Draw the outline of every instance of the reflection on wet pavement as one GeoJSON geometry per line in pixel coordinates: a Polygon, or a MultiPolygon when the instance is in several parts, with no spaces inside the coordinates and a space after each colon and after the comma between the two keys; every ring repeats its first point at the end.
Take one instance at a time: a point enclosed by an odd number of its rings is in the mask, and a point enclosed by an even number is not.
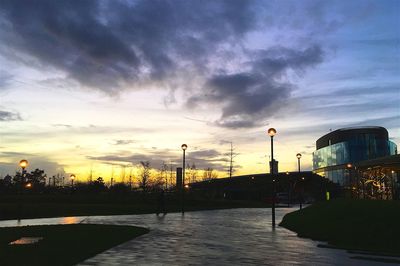
{"type": "MultiPolygon", "coordinates": [[[[362,260],[350,259],[354,255],[341,250],[318,248],[318,242],[307,239],[298,238],[295,233],[278,226],[274,231],[271,226],[270,209],[232,209],[208,211],[188,212],[183,216],[179,213],[174,213],[163,216],[156,216],[155,214],[114,216],[75,217],[76,222],[130,225],[143,226],[152,230],[147,234],[139,237],[106,251],[81,263],[80,265],[389,265],[384,263],[362,260]]],[[[67,223],[71,218],[55,218],[49,219],[22,220],[23,224],[36,224],[40,222],[48,224],[67,223]]],[[[293,210],[290,209],[277,209],[277,221],[280,221],[284,214],[293,210]]],[[[0,226],[13,226],[6,222],[0,222],[0,226]]]]}
{"type": "MultiPolygon", "coordinates": [[[[168,214],[164,217],[158,217],[154,215],[146,215],[107,217],[93,217],[84,221],[88,223],[107,223],[143,226],[150,228],[150,233],[111,249],[84,262],[80,265],[376,265],[378,263],[351,259],[349,254],[344,250],[324,249],[317,247],[318,242],[307,239],[298,238],[295,233],[280,227],[272,231],[270,209],[233,209],[225,210],[190,212],[184,214],[168,214]]],[[[284,214],[290,211],[290,209],[277,209],[277,221],[280,221],[284,214]]]]}
{"type": "Polygon", "coordinates": [[[38,242],[44,238],[42,237],[21,237],[21,238],[16,240],[9,243],[9,245],[25,245],[34,244],[38,242]]]}

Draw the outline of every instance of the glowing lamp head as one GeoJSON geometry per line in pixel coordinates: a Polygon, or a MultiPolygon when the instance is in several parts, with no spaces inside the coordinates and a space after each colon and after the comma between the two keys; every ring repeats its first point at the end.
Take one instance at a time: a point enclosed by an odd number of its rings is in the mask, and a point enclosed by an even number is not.
{"type": "Polygon", "coordinates": [[[187,183],[184,187],[187,189],[189,189],[189,185],[187,183]]]}
{"type": "Polygon", "coordinates": [[[299,153],[298,152],[296,156],[297,158],[298,159],[299,159],[303,156],[299,153]]]}
{"type": "Polygon", "coordinates": [[[302,179],[304,182],[305,178],[306,177],[301,177],[301,181],[302,179]]]}
{"type": "Polygon", "coordinates": [[[186,150],[187,149],[187,145],[186,144],[182,144],[181,146],[182,150],[186,150]]]}
{"type": "Polygon", "coordinates": [[[29,164],[27,160],[21,160],[19,163],[20,167],[23,169],[25,169],[28,165],[29,164]]]}
{"type": "Polygon", "coordinates": [[[268,131],[268,135],[272,137],[275,136],[276,132],[277,132],[276,129],[273,128],[269,128],[268,131]]]}
{"type": "Polygon", "coordinates": [[[32,188],[32,184],[30,183],[28,183],[24,186],[29,189],[30,188],[32,188]]]}
{"type": "Polygon", "coordinates": [[[76,176],[73,174],[71,174],[70,177],[71,180],[74,180],[76,176]]]}
{"type": "Polygon", "coordinates": [[[352,168],[352,164],[349,163],[345,166],[348,168],[352,168]]]}

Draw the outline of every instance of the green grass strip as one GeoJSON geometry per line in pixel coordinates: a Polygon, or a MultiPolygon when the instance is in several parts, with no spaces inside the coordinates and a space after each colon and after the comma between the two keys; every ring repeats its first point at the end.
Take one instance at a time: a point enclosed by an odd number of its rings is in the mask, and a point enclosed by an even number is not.
{"type": "Polygon", "coordinates": [[[331,245],[341,248],[353,250],[362,250],[369,251],[381,254],[394,255],[400,255],[400,202],[396,201],[339,199],[330,201],[317,203],[302,210],[293,212],[285,215],[280,225],[293,231],[297,232],[300,237],[305,237],[317,240],[326,241],[331,245]]]}
{"type": "Polygon", "coordinates": [[[71,225],[53,225],[35,226],[13,227],[0,228],[0,265],[73,265],[84,260],[113,247],[148,232],[148,229],[130,226],[106,225],[82,224],[73,224],[71,225]],[[44,237],[38,243],[26,245],[9,245],[9,243],[22,237],[44,237]]]}

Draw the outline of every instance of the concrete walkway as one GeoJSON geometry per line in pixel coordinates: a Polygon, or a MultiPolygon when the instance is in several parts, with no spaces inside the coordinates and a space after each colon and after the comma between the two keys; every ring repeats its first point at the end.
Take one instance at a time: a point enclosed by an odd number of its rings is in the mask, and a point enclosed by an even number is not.
{"type": "MultiPolygon", "coordinates": [[[[118,246],[87,260],[79,265],[308,265],[391,265],[366,260],[352,259],[351,257],[362,255],[348,253],[342,250],[329,249],[317,247],[318,242],[307,239],[298,238],[295,233],[278,226],[274,231],[271,227],[270,209],[233,209],[229,210],[223,210],[188,212],[183,216],[177,213],[164,216],[146,215],[79,217],[28,220],[23,220],[21,224],[41,224],[74,223],[80,222],[89,223],[132,225],[147,227],[151,229],[150,233],[118,246]]],[[[293,210],[289,209],[277,209],[277,221],[279,222],[285,213],[293,210]]],[[[10,226],[15,225],[15,221],[0,222],[0,226],[10,226]]]]}

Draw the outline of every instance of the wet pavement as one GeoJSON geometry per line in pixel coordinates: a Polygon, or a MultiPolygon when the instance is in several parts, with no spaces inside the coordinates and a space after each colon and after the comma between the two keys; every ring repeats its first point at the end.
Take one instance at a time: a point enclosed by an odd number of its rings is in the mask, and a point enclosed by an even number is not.
{"type": "MultiPolygon", "coordinates": [[[[273,230],[271,226],[271,214],[270,209],[232,209],[228,210],[221,210],[188,212],[183,216],[179,213],[174,213],[159,217],[154,214],[137,215],[76,217],[22,220],[20,225],[46,224],[89,223],[131,225],[146,227],[150,229],[149,233],[110,249],[83,262],[79,265],[364,265],[390,265],[390,264],[350,258],[355,256],[372,257],[367,255],[351,254],[343,250],[320,248],[316,246],[320,243],[308,239],[298,238],[295,233],[278,226],[273,230]]],[[[294,209],[277,209],[277,223],[287,213],[294,209]]],[[[2,221],[0,226],[15,226],[17,221],[2,221]]]]}

